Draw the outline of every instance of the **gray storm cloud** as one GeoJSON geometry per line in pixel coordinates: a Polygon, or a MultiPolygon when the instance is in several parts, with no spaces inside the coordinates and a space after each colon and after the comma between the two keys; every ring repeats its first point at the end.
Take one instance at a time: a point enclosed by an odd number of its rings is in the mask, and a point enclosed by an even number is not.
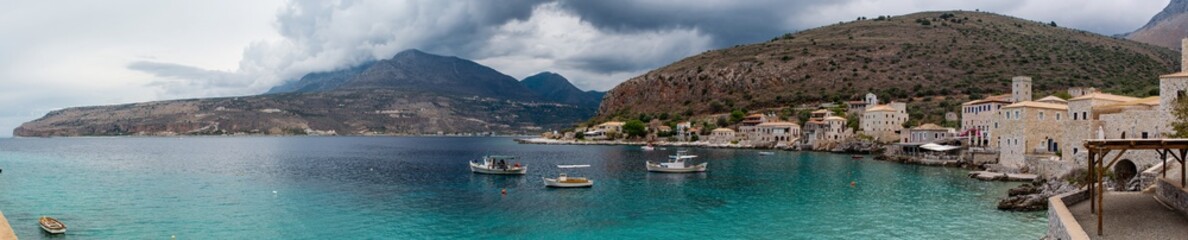
{"type": "Polygon", "coordinates": [[[736,1],[714,0],[601,0],[597,1],[567,0],[548,1],[536,0],[489,1],[481,0],[442,1],[436,0],[387,1],[371,0],[337,1],[297,0],[289,2],[277,14],[275,26],[282,39],[257,42],[246,47],[238,70],[232,72],[202,71],[176,64],[147,62],[132,63],[128,68],[152,74],[163,79],[153,84],[172,92],[200,91],[206,94],[225,93],[229,91],[193,90],[205,87],[240,87],[238,94],[259,93],[274,85],[312,72],[342,69],[368,61],[387,58],[401,51],[414,48],[433,53],[472,59],[514,76],[521,77],[542,71],[553,71],[568,76],[584,89],[605,90],[632,76],[706,50],[762,41],[784,33],[853,19],[859,16],[896,15],[932,9],[981,9],[1013,15],[1046,15],[1040,21],[1061,21],[1063,26],[1081,27],[1093,31],[1111,33],[1128,31],[1142,24],[1141,20],[1126,23],[1094,14],[1119,10],[1118,6],[1134,3],[1125,1],[1107,1],[1090,4],[1074,1],[963,1],[909,0],[905,1],[815,0],[782,1],[776,0],[736,1]],[[1054,9],[1080,9],[1078,13],[1048,12],[1054,9]]]}

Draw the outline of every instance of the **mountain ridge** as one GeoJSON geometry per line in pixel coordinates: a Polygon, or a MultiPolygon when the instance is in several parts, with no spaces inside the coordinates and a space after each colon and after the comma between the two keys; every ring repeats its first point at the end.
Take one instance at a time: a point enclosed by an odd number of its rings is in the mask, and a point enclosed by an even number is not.
{"type": "Polygon", "coordinates": [[[29,137],[74,136],[118,136],[129,135],[152,136],[249,134],[272,135],[328,134],[341,135],[476,133],[526,134],[568,127],[592,116],[596,107],[557,102],[542,98],[515,79],[498,71],[466,59],[435,55],[408,49],[388,59],[369,62],[337,71],[310,73],[295,81],[274,88],[266,94],[251,96],[172,100],[102,106],[75,107],[52,111],[41,118],[25,123],[13,130],[14,136],[29,137]]]}
{"type": "Polygon", "coordinates": [[[1019,75],[1033,76],[1035,94],[1052,94],[1070,87],[1095,87],[1116,93],[1140,96],[1157,92],[1158,75],[1175,71],[1178,66],[1178,53],[1162,48],[1040,22],[985,12],[940,11],[868,18],[811,29],[774,38],[770,41],[710,51],[686,58],[625,81],[608,92],[594,120],[621,119],[644,115],[693,117],[727,113],[734,109],[755,110],[859,99],[868,92],[874,93],[884,101],[895,100],[908,102],[913,121],[940,123],[946,111],[957,112],[961,101],[1009,91],[1010,78],[1019,75]]]}
{"type": "Polygon", "coordinates": [[[1136,41],[1165,47],[1173,50],[1182,51],[1180,40],[1188,37],[1188,0],[1171,0],[1165,8],[1155,15],[1145,25],[1134,31],[1123,35],[1125,38],[1136,41]]]}
{"type": "Polygon", "coordinates": [[[546,71],[525,78],[520,81],[523,85],[543,98],[551,101],[571,104],[596,109],[600,103],[602,98],[605,93],[596,91],[583,91],[576,87],[567,78],[556,73],[546,71]]]}

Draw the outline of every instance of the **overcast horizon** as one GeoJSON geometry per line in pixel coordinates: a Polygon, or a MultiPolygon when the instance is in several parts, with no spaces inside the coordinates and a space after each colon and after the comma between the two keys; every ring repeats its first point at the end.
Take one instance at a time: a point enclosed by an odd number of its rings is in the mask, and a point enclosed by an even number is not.
{"type": "Polygon", "coordinates": [[[522,0],[494,1],[471,0],[449,1],[414,0],[406,1],[321,1],[293,0],[173,2],[138,0],[96,2],[82,1],[73,2],[25,1],[11,3],[0,12],[0,53],[0,107],[0,136],[8,137],[19,124],[36,119],[53,110],[69,107],[116,104],[174,99],[252,95],[263,93],[271,87],[311,72],[338,70],[371,60],[388,58],[401,51],[411,49],[473,60],[519,79],[544,71],[559,73],[583,90],[605,91],[634,76],[701,52],[742,44],[762,42],[785,33],[866,17],[907,14],[922,11],[981,10],[1108,35],[1130,32],[1142,26],[1168,4],[1168,0],[1049,1],[1015,0],[989,2],[921,0],[891,1],[760,0],[742,2],[714,0],[671,1],[659,0],[630,1],[522,0]]]}

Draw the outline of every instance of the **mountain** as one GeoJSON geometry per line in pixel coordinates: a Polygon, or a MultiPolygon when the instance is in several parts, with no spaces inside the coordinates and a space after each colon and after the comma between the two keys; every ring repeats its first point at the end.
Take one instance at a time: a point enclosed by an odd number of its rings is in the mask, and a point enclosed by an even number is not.
{"type": "Polygon", "coordinates": [[[464,96],[473,96],[502,98],[520,100],[537,100],[538,96],[515,79],[483,65],[465,59],[428,54],[418,50],[406,50],[389,59],[366,63],[360,66],[338,71],[308,74],[296,82],[276,87],[268,92],[273,93],[296,92],[320,92],[344,89],[372,89],[376,88],[443,93],[464,96]]]}
{"type": "Polygon", "coordinates": [[[1125,35],[1125,38],[1136,41],[1165,47],[1171,49],[1181,51],[1181,39],[1188,38],[1188,0],[1171,0],[1167,6],[1160,12],[1153,17],[1147,24],[1135,31],[1125,35]]]}
{"type": "Polygon", "coordinates": [[[1076,86],[1095,87],[1107,91],[1138,96],[1157,94],[1158,75],[1178,71],[1178,53],[1159,47],[992,13],[955,11],[951,12],[926,12],[890,17],[866,18],[783,35],[766,42],[704,52],[627,80],[608,92],[601,105],[596,120],[636,116],[640,114],[682,116],[690,117],[729,112],[733,109],[752,110],[861,99],[868,92],[876,93],[883,100],[908,101],[912,119],[940,123],[946,111],[957,112],[961,101],[982,96],[1009,92],[1011,76],[1026,75],[1033,77],[1034,92],[1040,97],[1076,86]]]}
{"type": "Polygon", "coordinates": [[[593,116],[594,108],[542,98],[513,78],[488,67],[461,58],[438,56],[414,50],[398,53],[393,58],[371,62],[343,70],[307,74],[298,80],[272,89],[268,94],[254,96],[175,100],[105,106],[78,107],[52,111],[41,118],[24,124],[13,131],[15,136],[37,137],[56,136],[182,135],[264,134],[270,135],[321,134],[333,133],[340,135],[469,133],[533,134],[546,130],[566,128],[593,116]]]}
{"type": "Polygon", "coordinates": [[[521,82],[522,84],[536,94],[549,101],[558,102],[596,109],[599,105],[605,93],[596,91],[582,91],[576,87],[566,78],[558,74],[550,72],[542,72],[535,75],[524,78],[521,82]]]}

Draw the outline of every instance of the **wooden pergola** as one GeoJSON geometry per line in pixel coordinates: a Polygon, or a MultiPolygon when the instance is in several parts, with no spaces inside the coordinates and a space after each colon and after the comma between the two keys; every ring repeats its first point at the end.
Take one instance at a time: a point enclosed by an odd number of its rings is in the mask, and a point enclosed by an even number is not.
{"type": "Polygon", "coordinates": [[[1188,173],[1184,159],[1188,156],[1188,139],[1086,139],[1084,145],[1088,152],[1088,158],[1087,165],[1089,173],[1089,183],[1088,188],[1090,196],[1090,211],[1097,215],[1097,235],[1102,236],[1103,209],[1102,204],[1104,192],[1103,173],[1119,161],[1122,156],[1129,150],[1154,150],[1159,153],[1162,164],[1161,177],[1166,178],[1168,155],[1172,156],[1174,160],[1180,162],[1181,170],[1181,186],[1187,186],[1188,177],[1184,176],[1188,173]],[[1111,161],[1105,161],[1108,154],[1117,151],[1111,161]]]}

